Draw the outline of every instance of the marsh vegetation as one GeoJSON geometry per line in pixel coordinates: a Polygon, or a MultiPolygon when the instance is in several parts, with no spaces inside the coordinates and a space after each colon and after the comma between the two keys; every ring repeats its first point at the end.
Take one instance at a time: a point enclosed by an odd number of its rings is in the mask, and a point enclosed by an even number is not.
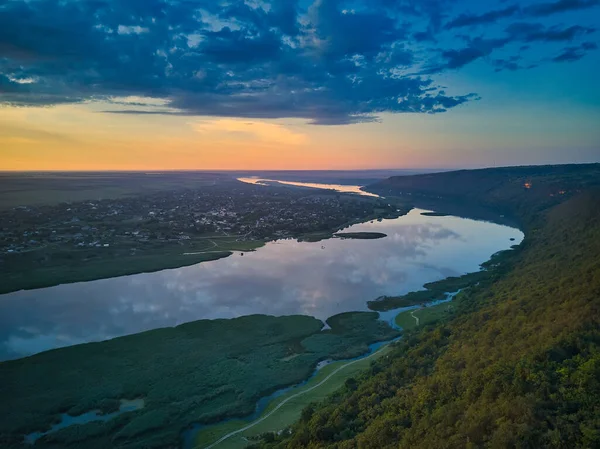
{"type": "Polygon", "coordinates": [[[74,346],[43,353],[30,357],[0,364],[0,410],[5,418],[0,425],[0,439],[5,447],[20,447],[28,433],[48,430],[63,412],[75,417],[90,410],[105,409],[125,398],[144,398],[145,407],[103,422],[94,422],[68,427],[45,435],[36,442],[36,447],[48,448],[73,447],[104,448],[108,447],[147,448],[178,444],[182,430],[193,423],[212,423],[231,417],[242,417],[252,413],[259,398],[282,387],[295,384],[308,377],[320,360],[351,358],[367,352],[369,343],[395,338],[399,333],[379,320],[375,312],[337,314],[326,321],[330,329],[322,330],[323,323],[315,318],[304,316],[275,317],[262,315],[247,316],[230,320],[204,320],[95,343],[74,346]],[[39,366],[44,368],[44,377],[39,376],[39,366]]]}

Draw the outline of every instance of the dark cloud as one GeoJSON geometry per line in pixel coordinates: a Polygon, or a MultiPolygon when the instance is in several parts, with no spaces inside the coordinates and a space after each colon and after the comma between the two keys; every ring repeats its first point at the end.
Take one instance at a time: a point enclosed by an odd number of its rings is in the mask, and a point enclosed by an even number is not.
{"type": "Polygon", "coordinates": [[[585,42],[581,44],[581,48],[585,50],[594,50],[598,48],[598,45],[594,42],[585,42]]]}
{"type": "Polygon", "coordinates": [[[595,32],[594,29],[576,25],[568,27],[552,27],[548,28],[542,24],[538,23],[515,23],[510,25],[506,28],[506,32],[514,39],[526,42],[533,42],[538,41],[553,42],[570,41],[578,37],[595,32]]]}
{"type": "Polygon", "coordinates": [[[458,50],[452,50],[444,51],[442,55],[446,62],[445,68],[452,69],[460,68],[480,58],[489,54],[489,51],[484,51],[483,49],[474,47],[468,47],[458,50]]]}
{"type": "Polygon", "coordinates": [[[524,8],[524,13],[525,13],[531,16],[540,17],[548,16],[554,14],[577,10],[585,9],[600,5],[600,0],[559,0],[555,2],[541,3],[524,8]]]}
{"type": "Polygon", "coordinates": [[[525,66],[522,62],[523,58],[519,55],[514,55],[504,59],[497,59],[492,62],[495,68],[495,72],[508,71],[513,71],[536,68],[539,65],[536,63],[529,63],[525,66]]]}
{"type": "Polygon", "coordinates": [[[340,58],[360,55],[370,59],[393,43],[405,37],[404,31],[396,24],[394,19],[388,15],[375,12],[359,12],[349,9],[343,9],[340,1],[330,0],[318,0],[310,7],[308,16],[311,21],[310,31],[314,32],[317,41],[314,48],[316,52],[328,58],[340,58]]]}
{"type": "Polygon", "coordinates": [[[486,24],[495,22],[500,19],[512,16],[519,11],[519,7],[515,5],[503,9],[493,10],[480,15],[468,14],[463,14],[448,22],[445,26],[446,29],[450,29],[470,26],[486,24]]]}
{"type": "Polygon", "coordinates": [[[440,0],[268,0],[252,2],[241,0],[14,0],[0,4],[0,104],[23,106],[52,105],[93,100],[113,101],[119,112],[225,116],[255,118],[302,118],[317,124],[342,124],[377,120],[380,112],[440,113],[476,98],[473,94],[457,95],[445,93],[434,81],[436,75],[446,70],[461,68],[477,60],[485,60],[497,69],[510,70],[529,67],[531,63],[495,57],[494,52],[515,42],[523,44],[571,42],[569,55],[554,57],[555,62],[574,60],[582,53],[591,50],[576,42],[594,30],[576,24],[559,27],[519,22],[480,36],[455,37],[447,30],[488,23],[525,13],[538,16],[591,6],[593,1],[575,0],[529,6],[496,8],[478,15],[460,13],[461,2],[440,0]],[[118,102],[124,96],[163,99],[164,106],[157,107],[140,102],[118,102]]]}
{"type": "Polygon", "coordinates": [[[598,48],[596,44],[592,42],[585,42],[579,46],[573,46],[564,48],[559,55],[558,55],[551,59],[555,62],[572,62],[577,61],[581,59],[585,56],[588,51],[594,50],[598,48]]]}
{"type": "Polygon", "coordinates": [[[233,31],[227,27],[217,32],[204,32],[205,39],[199,47],[198,52],[209,60],[218,64],[251,64],[278,59],[282,45],[280,38],[277,34],[270,32],[251,34],[246,31],[237,30],[233,31]]]}
{"type": "MultiPolygon", "coordinates": [[[[439,50],[440,59],[427,65],[420,73],[424,75],[430,75],[448,70],[459,69],[475,61],[489,57],[497,50],[515,44],[520,44],[520,52],[529,49],[532,43],[552,43],[569,42],[586,35],[594,33],[594,29],[577,25],[565,27],[557,26],[548,27],[540,23],[516,22],[505,27],[503,37],[493,38],[472,37],[466,34],[462,34],[454,37],[466,42],[467,47],[439,50]]],[[[532,62],[521,64],[515,62],[521,58],[518,54],[508,58],[492,59],[488,58],[497,71],[508,70],[512,71],[536,67],[538,63],[532,62]]],[[[579,58],[565,56],[564,59],[553,59],[554,62],[575,61],[579,58]]],[[[579,49],[577,55],[583,50],[579,49]]]]}
{"type": "Polygon", "coordinates": [[[427,67],[422,73],[427,74],[432,74],[441,72],[446,70],[459,69],[477,60],[491,55],[493,51],[506,45],[510,40],[509,38],[495,39],[484,39],[480,38],[472,39],[465,37],[469,44],[468,46],[460,49],[445,50],[441,51],[441,62],[437,62],[427,67]]]}

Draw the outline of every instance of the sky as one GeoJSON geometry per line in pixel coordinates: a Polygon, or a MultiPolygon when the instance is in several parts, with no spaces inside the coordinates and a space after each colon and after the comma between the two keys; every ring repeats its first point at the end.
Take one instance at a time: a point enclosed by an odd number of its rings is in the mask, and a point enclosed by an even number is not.
{"type": "Polygon", "coordinates": [[[5,0],[0,3],[0,170],[89,170],[453,168],[531,164],[600,162],[600,0],[354,0],[5,0]]]}

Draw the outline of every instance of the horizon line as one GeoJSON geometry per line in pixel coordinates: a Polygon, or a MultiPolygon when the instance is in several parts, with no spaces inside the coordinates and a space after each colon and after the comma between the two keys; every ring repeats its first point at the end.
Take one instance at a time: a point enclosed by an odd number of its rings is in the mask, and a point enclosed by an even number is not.
{"type": "Polygon", "coordinates": [[[163,173],[223,172],[354,172],[397,171],[417,171],[421,170],[434,171],[454,171],[517,167],[550,166],[585,165],[591,165],[600,164],[600,162],[567,162],[565,163],[541,163],[496,165],[490,166],[486,165],[469,167],[460,166],[452,167],[436,167],[384,168],[364,168],[342,169],[328,169],[324,168],[314,169],[205,169],[201,168],[195,169],[174,169],[170,168],[164,169],[74,169],[0,169],[0,174],[9,173],[154,173],[158,174],[163,173]]]}

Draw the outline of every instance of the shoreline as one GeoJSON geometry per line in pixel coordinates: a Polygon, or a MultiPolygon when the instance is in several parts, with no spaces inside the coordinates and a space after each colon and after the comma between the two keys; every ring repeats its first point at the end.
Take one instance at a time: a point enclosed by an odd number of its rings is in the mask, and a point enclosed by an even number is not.
{"type": "Polygon", "coordinates": [[[322,386],[337,374],[350,366],[382,355],[386,348],[398,341],[403,336],[400,336],[389,341],[381,342],[381,345],[358,357],[350,359],[335,361],[326,366],[336,369],[332,372],[327,374],[324,380],[317,379],[318,375],[322,372],[319,368],[307,379],[301,383],[290,387],[281,396],[281,402],[275,403],[276,398],[269,402],[258,417],[250,422],[242,418],[225,421],[204,427],[198,430],[198,432],[215,430],[212,427],[227,425],[229,423],[247,424],[240,429],[234,430],[205,446],[199,446],[202,444],[195,441],[188,441],[184,439],[184,443],[181,449],[211,449],[219,444],[236,435],[244,432],[262,423],[267,420],[290,401],[306,394],[322,386]],[[302,390],[290,396],[285,396],[285,393],[289,392],[297,388],[302,390]],[[318,382],[316,385],[310,385],[311,381],[318,382]],[[341,367],[336,365],[342,363],[341,367]]]}
{"type": "MultiPolygon", "coordinates": [[[[87,265],[80,265],[69,267],[61,272],[61,266],[50,266],[41,268],[25,273],[9,273],[4,275],[5,279],[0,288],[0,296],[24,290],[34,290],[81,282],[91,282],[99,280],[181,268],[228,257],[238,252],[248,252],[258,250],[267,243],[283,239],[275,237],[271,237],[263,240],[254,240],[230,242],[222,251],[215,250],[213,246],[207,251],[185,251],[181,245],[168,245],[162,250],[140,255],[116,259],[112,258],[97,260],[87,265]]],[[[373,214],[366,217],[350,220],[329,230],[299,234],[287,238],[299,241],[315,242],[334,238],[335,234],[351,226],[379,219],[394,219],[405,215],[415,208],[398,204],[395,213],[384,216],[373,214]]],[[[212,239],[231,237],[234,236],[219,236],[212,239]]]]}
{"type": "MultiPolygon", "coordinates": [[[[467,273],[459,277],[449,277],[436,281],[424,284],[423,289],[416,292],[410,292],[405,295],[392,298],[402,298],[413,293],[424,292],[428,294],[435,292],[429,288],[436,284],[444,286],[459,286],[456,290],[444,291],[441,298],[431,297],[425,302],[421,299],[413,304],[408,304],[393,308],[377,309],[371,307],[372,302],[385,302],[380,299],[373,301],[368,301],[369,309],[378,313],[379,319],[395,330],[402,332],[400,336],[388,341],[370,343],[381,345],[376,350],[372,350],[356,358],[335,361],[333,362],[355,361],[372,356],[380,349],[400,339],[404,334],[405,330],[397,324],[396,320],[399,315],[406,312],[418,310],[422,307],[433,307],[443,304],[453,302],[461,292],[490,278],[497,272],[498,267],[503,267],[511,255],[515,255],[520,245],[514,245],[509,248],[490,255],[489,259],[482,263],[480,271],[467,273]]],[[[274,396],[269,402],[265,404],[261,414],[252,419],[258,413],[258,409],[254,412],[244,417],[231,418],[212,424],[200,424],[199,428],[185,429],[182,434],[184,439],[183,449],[210,449],[229,438],[253,427],[270,417],[283,403],[279,404],[266,416],[261,415],[271,407],[278,396],[274,396]],[[229,433],[217,440],[203,446],[199,443],[189,441],[194,436],[185,436],[189,432],[198,433],[209,428],[226,425],[228,422],[246,422],[247,426],[229,433]]],[[[320,367],[317,366],[311,375],[298,384],[283,388],[284,392],[304,386],[318,374],[320,367]]],[[[272,394],[260,399],[271,398],[272,394]]],[[[414,317],[419,326],[419,319],[414,317]]],[[[258,408],[260,400],[256,402],[258,408]]]]}
{"type": "MultiPolygon", "coordinates": [[[[335,316],[353,312],[372,312],[382,314],[405,308],[411,308],[427,303],[443,300],[448,292],[452,292],[470,285],[472,277],[476,279],[481,275],[485,275],[485,267],[504,253],[512,253],[514,249],[524,242],[525,237],[520,243],[490,255],[488,259],[480,264],[480,270],[467,273],[458,277],[449,276],[438,280],[424,283],[421,289],[396,296],[384,296],[364,301],[366,307],[360,310],[344,311],[322,318],[317,318],[324,323],[324,329],[328,328],[328,320],[335,316]],[[438,285],[444,288],[449,283],[449,287],[442,291],[438,288],[432,290],[431,286],[438,285]],[[398,299],[401,303],[394,303],[398,299]],[[416,294],[415,300],[411,297],[416,294]]],[[[295,238],[266,240],[259,242],[255,249],[247,249],[223,253],[215,252],[210,253],[211,258],[199,260],[193,260],[195,255],[181,254],[183,258],[192,259],[190,263],[169,268],[151,270],[126,274],[118,276],[109,276],[90,280],[67,282],[55,285],[63,285],[82,282],[89,282],[120,277],[124,277],[182,268],[206,262],[214,261],[225,258],[240,252],[251,252],[259,250],[270,242],[281,240],[289,240],[312,243],[327,239],[344,239],[336,237],[336,233],[353,225],[372,222],[373,218],[356,220],[346,223],[332,231],[329,237],[314,240],[295,238]]],[[[173,329],[180,325],[170,326],[161,326],[136,332],[119,335],[107,339],[90,341],[53,348],[15,358],[0,360],[0,365],[4,362],[18,360],[56,350],[82,345],[110,341],[115,339],[163,329],[173,329]]],[[[233,318],[201,318],[184,322],[183,324],[201,321],[211,321],[232,319],[233,318]]],[[[414,207],[406,210],[398,211],[395,217],[385,218],[391,220],[399,218],[418,208],[414,207]]],[[[257,314],[275,317],[299,315],[295,312],[290,315],[272,315],[266,311],[257,314]]],[[[387,323],[393,328],[394,326],[391,321],[387,323]]],[[[23,290],[36,290],[32,288],[23,290]]],[[[251,314],[243,316],[251,316],[256,314],[251,314]]],[[[313,316],[306,314],[299,314],[307,316],[313,316]]],[[[200,253],[201,256],[206,253],[200,253]]],[[[41,288],[50,288],[54,286],[41,288]]]]}
{"type": "MultiPolygon", "coordinates": [[[[379,319],[395,330],[400,331],[401,335],[392,339],[383,341],[377,341],[369,344],[369,351],[359,356],[347,359],[337,360],[332,360],[325,365],[317,364],[311,375],[299,383],[281,389],[260,399],[257,403],[257,409],[251,414],[240,417],[234,417],[210,424],[196,424],[182,431],[183,442],[182,449],[210,449],[230,438],[252,428],[266,420],[290,400],[295,398],[323,385],[328,379],[346,367],[353,364],[370,358],[399,340],[404,336],[404,330],[396,322],[397,316],[405,312],[419,310],[419,304],[414,306],[402,307],[396,309],[379,312],[379,319]],[[221,426],[225,426],[230,423],[238,423],[245,426],[232,431],[214,441],[206,443],[197,441],[201,432],[211,432],[221,426]],[[340,363],[345,364],[338,368],[325,379],[314,386],[309,386],[310,382],[315,379],[324,367],[340,363]],[[308,388],[294,395],[286,397],[286,393],[308,386],[308,388]],[[282,402],[276,403],[278,399],[283,397],[282,402]],[[260,404],[261,400],[265,403],[260,404]]],[[[425,307],[433,307],[443,304],[452,302],[462,290],[447,292],[444,299],[430,301],[425,307]]]]}
{"type": "MultiPolygon", "coordinates": [[[[301,381],[300,383],[296,382],[282,388],[276,388],[275,392],[282,389],[286,390],[286,392],[293,388],[304,384],[312,379],[317,371],[319,370],[315,370],[318,365],[318,361],[315,366],[314,363],[310,369],[310,374],[301,381]]],[[[273,399],[266,403],[263,411],[269,409],[272,405],[272,401],[277,398],[273,398],[273,399]]],[[[166,327],[168,328],[161,328],[155,329],[151,331],[146,331],[146,333],[156,331],[161,332],[172,328],[166,327]]],[[[361,358],[369,356],[372,352],[370,349],[369,351],[358,356],[361,358]]],[[[212,424],[207,424],[210,426],[222,424],[223,422],[227,422],[227,420],[222,420],[216,422],[212,424]]],[[[389,340],[378,340],[385,345],[395,340],[393,339],[389,340]]],[[[488,263],[493,260],[495,255],[493,253],[487,262],[483,263],[488,263]]],[[[398,329],[394,326],[389,326],[389,323],[387,321],[383,321],[391,328],[395,330],[398,329]]],[[[124,337],[116,337],[119,338],[124,338],[134,336],[137,334],[131,334],[124,337]]],[[[326,325],[332,317],[330,317],[323,322],[326,325]]],[[[338,359],[338,361],[342,361],[353,360],[351,359],[345,359],[341,358],[343,359],[338,359]]],[[[86,344],[101,344],[105,342],[91,343],[86,344]]],[[[371,220],[362,220],[358,222],[365,222],[371,220]]],[[[242,420],[244,416],[252,416],[252,414],[248,415],[242,415],[242,420]]],[[[60,351],[61,349],[50,350],[53,351],[60,351]]],[[[266,397],[271,397],[272,394],[266,395],[266,397]]],[[[230,419],[241,419],[238,417],[236,418],[227,418],[230,419]]],[[[373,343],[377,341],[376,337],[373,341],[373,343]]],[[[46,351],[39,354],[43,354],[50,351],[46,351]]],[[[332,316],[335,317],[344,313],[332,316]]],[[[254,404],[258,405],[259,400],[254,404]]],[[[217,321],[215,320],[205,320],[208,321],[217,321]]],[[[348,313],[352,314],[352,312],[344,312],[348,313]]],[[[106,341],[112,341],[116,339],[114,339],[106,341]]],[[[82,345],[74,345],[74,347],[82,345]]],[[[321,361],[326,359],[318,359],[321,361]]],[[[379,316],[379,321],[382,318],[379,316]]],[[[321,332],[327,327],[324,327],[321,332]]],[[[14,359],[17,360],[23,360],[21,359],[14,359]]],[[[399,312],[398,310],[393,312],[399,312]]],[[[306,318],[310,318],[307,315],[306,318]]],[[[182,430],[185,432],[185,429],[182,430]]],[[[449,278],[443,279],[445,280],[449,278]]],[[[479,272],[474,272],[477,273],[479,272]]],[[[375,312],[370,312],[373,313],[375,312]]],[[[204,320],[199,320],[202,321],[204,320]]],[[[190,323],[185,323],[188,324],[190,323]]]]}

